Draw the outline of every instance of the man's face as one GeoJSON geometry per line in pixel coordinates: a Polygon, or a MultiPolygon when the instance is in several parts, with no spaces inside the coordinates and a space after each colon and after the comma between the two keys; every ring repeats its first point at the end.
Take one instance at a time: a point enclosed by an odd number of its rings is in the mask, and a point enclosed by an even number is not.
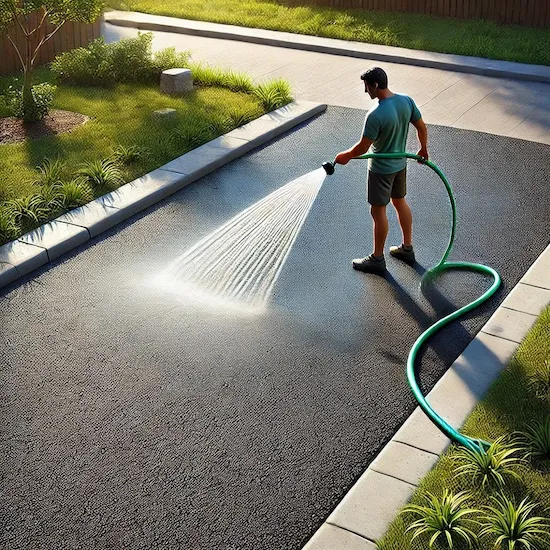
{"type": "Polygon", "coordinates": [[[365,87],[365,93],[368,93],[371,99],[374,99],[376,96],[377,91],[377,87],[376,85],[372,86],[367,83],[367,81],[364,81],[365,87]]]}

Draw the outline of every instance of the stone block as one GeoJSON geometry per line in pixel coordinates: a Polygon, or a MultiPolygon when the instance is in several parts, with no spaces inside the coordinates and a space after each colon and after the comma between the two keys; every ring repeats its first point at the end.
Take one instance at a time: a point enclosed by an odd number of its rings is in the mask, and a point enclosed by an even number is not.
{"type": "Polygon", "coordinates": [[[161,75],[160,89],[162,93],[177,95],[186,93],[193,90],[193,80],[191,71],[189,69],[179,68],[174,68],[163,71],[161,75]]]}

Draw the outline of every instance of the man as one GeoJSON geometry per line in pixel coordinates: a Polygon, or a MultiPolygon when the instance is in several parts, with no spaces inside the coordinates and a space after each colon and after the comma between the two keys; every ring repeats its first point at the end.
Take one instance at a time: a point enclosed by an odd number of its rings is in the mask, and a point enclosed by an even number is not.
{"type": "MultiPolygon", "coordinates": [[[[335,159],[336,163],[345,165],[353,158],[366,153],[372,145],[372,153],[405,152],[409,123],[415,126],[421,147],[417,154],[428,160],[427,141],[427,128],[414,101],[407,95],[390,92],[387,75],[383,69],[376,67],[365,71],[360,77],[364,81],[365,91],[373,99],[378,99],[378,103],[368,112],[365,121],[362,139],[351,148],[338,154],[335,159]]],[[[406,158],[400,159],[369,159],[367,195],[373,221],[374,247],[373,253],[364,258],[352,260],[353,268],[370,273],[384,274],[386,270],[384,255],[384,247],[388,232],[388,222],[386,214],[386,206],[391,201],[397,212],[399,222],[403,235],[402,245],[390,247],[390,255],[409,263],[414,263],[415,257],[412,242],[412,213],[406,201],[406,158]]]]}

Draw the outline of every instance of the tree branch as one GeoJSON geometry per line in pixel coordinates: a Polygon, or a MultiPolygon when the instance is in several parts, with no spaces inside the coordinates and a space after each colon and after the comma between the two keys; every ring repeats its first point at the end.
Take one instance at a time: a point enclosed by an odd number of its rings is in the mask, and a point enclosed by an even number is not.
{"type": "Polygon", "coordinates": [[[32,59],[31,60],[31,64],[33,64],[40,49],[42,45],[46,42],[64,25],[66,21],[64,21],[58,25],[50,34],[42,38],[41,40],[36,47],[33,53],[32,59]]]}
{"type": "Polygon", "coordinates": [[[28,36],[31,36],[41,28],[47,16],[48,16],[50,12],[44,7],[41,8],[45,11],[44,12],[40,21],[36,28],[31,32],[30,33],[28,36]]]}
{"type": "Polygon", "coordinates": [[[10,34],[6,34],[7,37],[9,41],[10,41],[14,48],[21,63],[23,69],[25,68],[25,64],[20,52],[16,44],[9,35],[10,34]]]}

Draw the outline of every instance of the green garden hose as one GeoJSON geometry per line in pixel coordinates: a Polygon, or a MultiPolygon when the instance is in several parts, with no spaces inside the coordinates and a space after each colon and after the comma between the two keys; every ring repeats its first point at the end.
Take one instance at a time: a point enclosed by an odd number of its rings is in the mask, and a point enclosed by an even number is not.
{"type": "Polygon", "coordinates": [[[502,282],[498,273],[490,267],[480,264],[465,262],[446,262],[454,242],[456,227],[456,204],[452,189],[444,173],[436,164],[418,155],[409,153],[368,153],[357,157],[358,159],[379,158],[403,158],[414,159],[431,168],[440,178],[443,182],[447,191],[451,205],[452,213],[452,224],[449,242],[446,250],[438,264],[432,268],[424,275],[423,280],[440,275],[444,271],[450,269],[466,269],[492,276],[494,280],[489,289],[480,297],[436,322],[420,335],[410,350],[407,362],[407,377],[409,385],[420,407],[435,425],[448,437],[453,441],[472,450],[485,449],[489,444],[482,440],[471,438],[460,433],[452,427],[440,416],[436,413],[426,400],[417,383],[415,364],[417,354],[427,339],[444,326],[487,301],[497,290],[502,282]]]}

